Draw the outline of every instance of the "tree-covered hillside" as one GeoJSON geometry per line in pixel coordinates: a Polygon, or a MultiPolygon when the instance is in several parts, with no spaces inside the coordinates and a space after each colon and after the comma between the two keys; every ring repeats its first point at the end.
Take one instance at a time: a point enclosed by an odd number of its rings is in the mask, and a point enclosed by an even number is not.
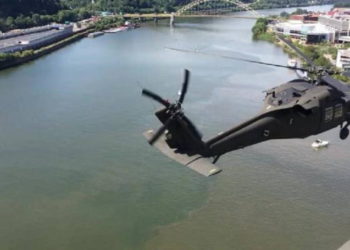
{"type": "Polygon", "coordinates": [[[334,0],[261,0],[254,4],[255,8],[260,9],[280,8],[287,7],[299,7],[313,5],[318,4],[322,5],[323,4],[332,4],[336,1],[334,0]]]}
{"type": "MultiPolygon", "coordinates": [[[[99,11],[128,12],[141,12],[147,9],[151,10],[166,11],[173,11],[178,7],[191,2],[191,0],[95,0],[93,5],[91,0],[0,0],[0,18],[6,18],[9,16],[16,17],[20,15],[29,16],[34,14],[45,15],[49,15],[56,14],[59,10],[66,9],[70,9],[84,8],[88,10],[99,11]]],[[[275,8],[289,6],[305,6],[314,3],[324,4],[325,3],[334,3],[335,0],[261,0],[253,5],[257,8],[275,8]]],[[[242,0],[240,1],[248,3],[256,1],[252,0],[242,0]]],[[[337,0],[339,1],[343,1],[347,2],[347,0],[337,0]]]]}
{"type": "MultiPolygon", "coordinates": [[[[60,22],[60,23],[80,20],[88,17],[101,11],[110,11],[116,13],[136,13],[159,12],[173,12],[178,8],[192,1],[193,0],[93,0],[6,0],[0,0],[0,31],[4,32],[16,28],[25,28],[34,26],[47,24],[51,22],[60,22]]],[[[334,3],[335,0],[258,0],[260,1],[250,0],[240,0],[243,2],[250,3],[255,2],[252,7],[259,9],[301,6],[305,6],[313,4],[317,4],[334,3]]],[[[350,0],[336,0],[348,2],[350,0]]]]}
{"type": "Polygon", "coordinates": [[[0,0],[0,17],[6,17],[10,16],[15,17],[21,14],[26,15],[30,15],[35,13],[42,14],[54,14],[58,12],[62,7],[60,0],[0,0]]]}
{"type": "MultiPolygon", "coordinates": [[[[143,12],[147,10],[151,11],[155,10],[162,11],[173,11],[177,8],[186,4],[187,4],[193,0],[95,0],[95,4],[91,5],[91,0],[60,0],[72,8],[83,7],[89,6],[94,9],[101,10],[107,10],[115,12],[143,12]]],[[[250,3],[257,2],[253,6],[257,9],[275,8],[286,7],[305,6],[317,4],[322,4],[333,3],[337,0],[260,0],[259,1],[253,0],[240,0],[246,3],[250,3]]],[[[350,1],[348,0],[338,0],[339,1],[350,1]]]]}
{"type": "Polygon", "coordinates": [[[335,5],[335,7],[350,7],[350,1],[348,0],[336,0],[335,5]]]}

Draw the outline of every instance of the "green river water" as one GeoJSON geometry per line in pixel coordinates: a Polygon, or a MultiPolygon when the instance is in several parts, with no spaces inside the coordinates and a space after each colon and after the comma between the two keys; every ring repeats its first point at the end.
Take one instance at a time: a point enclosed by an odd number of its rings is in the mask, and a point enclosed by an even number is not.
{"type": "MultiPolygon", "coordinates": [[[[286,64],[288,57],[280,49],[269,43],[252,41],[250,30],[255,20],[235,19],[181,19],[172,30],[166,23],[150,24],[133,31],[106,35],[93,39],[84,39],[30,63],[0,72],[0,250],[65,249],[69,250],[106,249],[199,249],[277,249],[320,250],[336,249],[350,238],[350,174],[349,141],[340,141],[338,128],[318,136],[330,141],[331,145],[327,150],[313,151],[310,146],[315,137],[299,140],[284,140],[263,143],[225,155],[218,163],[224,170],[220,175],[206,178],[168,159],[147,144],[142,136],[144,130],[160,126],[152,113],[159,107],[156,103],[141,97],[141,88],[146,87],[170,99],[177,98],[184,67],[191,70],[191,82],[184,106],[187,113],[207,138],[233,126],[259,112],[264,95],[262,91],[296,77],[292,71],[232,61],[195,54],[183,54],[163,48],[172,47],[221,53],[276,63],[286,64]]],[[[283,10],[271,10],[264,13],[279,13],[283,10]]],[[[329,9],[330,5],[310,9],[329,9]]]]}

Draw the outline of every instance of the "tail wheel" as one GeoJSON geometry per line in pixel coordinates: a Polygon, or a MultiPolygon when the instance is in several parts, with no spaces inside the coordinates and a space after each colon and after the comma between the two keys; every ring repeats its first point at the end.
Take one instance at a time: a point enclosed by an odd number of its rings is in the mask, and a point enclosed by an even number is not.
{"type": "Polygon", "coordinates": [[[343,141],[344,140],[348,137],[349,133],[349,129],[346,127],[345,127],[341,129],[340,132],[340,137],[343,141]]]}

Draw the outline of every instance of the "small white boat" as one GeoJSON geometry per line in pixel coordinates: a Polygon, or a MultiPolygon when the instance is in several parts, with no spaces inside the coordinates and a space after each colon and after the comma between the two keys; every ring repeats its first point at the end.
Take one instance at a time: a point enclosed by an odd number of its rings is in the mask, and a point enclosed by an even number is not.
{"type": "Polygon", "coordinates": [[[296,70],[296,73],[299,78],[307,79],[308,77],[308,72],[306,71],[296,70]]]}
{"type": "Polygon", "coordinates": [[[95,32],[88,34],[89,39],[90,38],[94,38],[100,36],[104,34],[104,32],[95,32]]]}
{"type": "Polygon", "coordinates": [[[296,68],[297,67],[297,63],[298,63],[296,59],[289,59],[287,65],[290,67],[296,68]]]}
{"type": "Polygon", "coordinates": [[[329,144],[329,142],[328,141],[324,141],[319,139],[316,139],[315,142],[312,143],[311,146],[316,149],[323,148],[323,147],[327,147],[329,144]]]}
{"type": "Polygon", "coordinates": [[[128,27],[122,26],[121,27],[115,28],[110,29],[105,31],[105,33],[115,33],[128,30],[128,27]]]}

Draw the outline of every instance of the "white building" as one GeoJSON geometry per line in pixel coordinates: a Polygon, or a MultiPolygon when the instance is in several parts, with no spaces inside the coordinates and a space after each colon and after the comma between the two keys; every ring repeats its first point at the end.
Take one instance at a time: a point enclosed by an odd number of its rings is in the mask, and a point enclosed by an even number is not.
{"type": "Polygon", "coordinates": [[[328,13],[328,15],[323,15],[319,17],[319,23],[324,25],[335,30],[335,41],[342,42],[349,42],[350,40],[350,9],[334,9],[334,10],[328,13]]]}
{"type": "Polygon", "coordinates": [[[330,27],[328,27],[319,23],[304,23],[300,21],[291,20],[287,22],[277,23],[274,28],[276,33],[278,33],[295,38],[299,39],[304,40],[308,43],[332,42],[333,42],[335,38],[335,30],[330,27]]]}
{"type": "Polygon", "coordinates": [[[35,49],[54,43],[67,37],[73,34],[73,25],[50,25],[43,28],[35,28],[23,30],[16,32],[6,33],[0,36],[0,53],[12,53],[20,51],[35,49]]]}
{"type": "Polygon", "coordinates": [[[350,71],[350,49],[346,49],[348,50],[338,50],[337,58],[336,63],[336,67],[337,67],[345,71],[350,71]]]}
{"type": "Polygon", "coordinates": [[[329,16],[325,15],[319,17],[319,23],[332,28],[339,32],[342,32],[347,33],[350,28],[350,16],[346,15],[347,16],[329,16]]]}

